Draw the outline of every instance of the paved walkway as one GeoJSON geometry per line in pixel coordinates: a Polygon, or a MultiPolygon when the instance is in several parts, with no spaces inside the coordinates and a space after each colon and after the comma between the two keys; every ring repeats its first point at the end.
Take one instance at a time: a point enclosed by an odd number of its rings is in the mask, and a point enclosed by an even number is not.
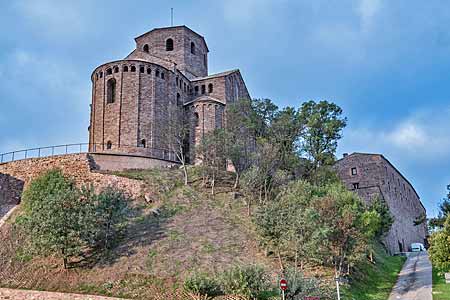
{"type": "Polygon", "coordinates": [[[401,271],[398,280],[391,293],[389,300],[432,300],[432,268],[427,252],[418,252],[416,253],[411,253],[401,271]]]}
{"type": "Polygon", "coordinates": [[[0,299],[3,300],[9,299],[7,300],[122,300],[124,299],[99,296],[85,295],[66,293],[49,292],[37,291],[21,290],[0,288],[0,299]]]}
{"type": "Polygon", "coordinates": [[[0,206],[0,227],[3,226],[3,225],[14,211],[18,206],[19,205],[2,205],[4,206],[0,206]]]}

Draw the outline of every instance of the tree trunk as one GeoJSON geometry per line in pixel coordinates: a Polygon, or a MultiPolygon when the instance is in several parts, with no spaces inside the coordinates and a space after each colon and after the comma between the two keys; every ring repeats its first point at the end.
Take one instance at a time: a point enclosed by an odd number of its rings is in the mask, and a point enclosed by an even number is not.
{"type": "Polygon", "coordinates": [[[211,184],[211,193],[213,197],[215,193],[214,187],[215,189],[215,176],[214,172],[213,172],[211,184]]]}
{"type": "Polygon", "coordinates": [[[240,177],[239,172],[236,171],[236,175],[235,180],[234,187],[233,187],[235,191],[237,189],[239,185],[239,181],[240,177]]]}
{"type": "Polygon", "coordinates": [[[250,218],[251,214],[251,201],[249,198],[247,201],[247,214],[250,218]]]}
{"type": "Polygon", "coordinates": [[[184,178],[184,185],[187,186],[188,186],[188,174],[186,166],[184,162],[183,161],[183,165],[182,168],[183,166],[184,178]]]}
{"type": "Polygon", "coordinates": [[[283,274],[284,274],[284,266],[282,260],[281,255],[279,250],[277,250],[277,254],[279,262],[280,269],[283,274]]]}
{"type": "Polygon", "coordinates": [[[61,252],[63,257],[63,265],[64,269],[67,269],[67,257],[65,255],[65,249],[63,248],[61,248],[61,252]]]}

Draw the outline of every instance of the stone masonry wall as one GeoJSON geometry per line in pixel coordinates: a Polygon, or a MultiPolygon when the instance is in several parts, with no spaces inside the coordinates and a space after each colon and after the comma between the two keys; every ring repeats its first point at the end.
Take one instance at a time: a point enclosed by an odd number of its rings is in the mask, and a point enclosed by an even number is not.
{"type": "Polygon", "coordinates": [[[394,218],[394,222],[390,230],[385,239],[385,244],[391,254],[401,251],[407,251],[411,244],[415,242],[423,243],[427,233],[426,224],[415,226],[414,221],[426,212],[418,196],[409,182],[381,155],[376,155],[355,153],[340,160],[336,163],[336,167],[339,177],[349,190],[352,190],[359,194],[366,202],[370,202],[374,197],[379,196],[383,197],[386,201],[389,207],[391,214],[394,218]]]}
{"type": "Polygon", "coordinates": [[[31,180],[37,177],[47,171],[53,169],[60,169],[66,175],[75,181],[77,185],[89,184],[93,184],[96,189],[103,188],[110,185],[115,186],[124,191],[132,197],[137,197],[141,196],[141,182],[139,181],[112,175],[97,173],[91,171],[91,162],[88,154],[70,154],[41,158],[33,158],[0,164],[0,173],[6,174],[24,182],[25,187],[29,184],[31,180]]]}

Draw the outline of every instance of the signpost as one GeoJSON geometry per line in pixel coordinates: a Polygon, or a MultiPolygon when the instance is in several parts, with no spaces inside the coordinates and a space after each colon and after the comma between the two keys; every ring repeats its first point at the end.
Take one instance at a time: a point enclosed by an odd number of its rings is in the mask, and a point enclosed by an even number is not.
{"type": "Polygon", "coordinates": [[[288,287],[286,279],[282,278],[279,283],[280,288],[282,292],[282,299],[285,300],[285,291],[286,291],[288,287]]]}

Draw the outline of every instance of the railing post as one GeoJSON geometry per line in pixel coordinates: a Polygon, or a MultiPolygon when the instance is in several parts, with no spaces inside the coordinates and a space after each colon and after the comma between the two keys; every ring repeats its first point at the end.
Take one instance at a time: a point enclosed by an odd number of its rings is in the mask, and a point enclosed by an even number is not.
{"type": "Polygon", "coordinates": [[[65,154],[69,153],[68,152],[68,145],[65,145],[65,154]]]}
{"type": "Polygon", "coordinates": [[[14,161],[15,152],[13,152],[12,155],[12,161],[14,161]]]}
{"type": "Polygon", "coordinates": [[[79,146],[80,150],[79,153],[83,152],[82,151],[82,145],[81,142],[79,146]]]}
{"type": "Polygon", "coordinates": [[[52,157],[54,154],[54,146],[52,146],[52,157]]]}
{"type": "Polygon", "coordinates": [[[3,163],[3,159],[4,155],[2,153],[1,158],[1,163],[3,163]]]}
{"type": "Polygon", "coordinates": [[[25,159],[27,159],[27,150],[25,150],[25,159]]]}
{"type": "Polygon", "coordinates": [[[40,156],[41,148],[38,148],[38,158],[40,158],[40,156]]]}

